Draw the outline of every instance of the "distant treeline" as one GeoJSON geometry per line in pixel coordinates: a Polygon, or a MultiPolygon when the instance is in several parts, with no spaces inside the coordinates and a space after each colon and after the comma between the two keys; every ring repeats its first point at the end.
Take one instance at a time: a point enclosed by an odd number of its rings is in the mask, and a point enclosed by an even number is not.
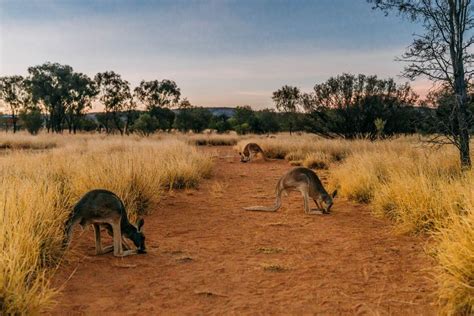
{"type": "MultiPolygon", "coordinates": [[[[375,139],[399,134],[422,133],[436,133],[447,134],[457,129],[456,122],[450,119],[456,99],[447,87],[431,93],[421,102],[408,83],[398,84],[392,79],[380,79],[376,76],[343,74],[329,79],[324,83],[316,84],[311,92],[302,92],[298,87],[284,86],[273,93],[273,99],[276,109],[253,110],[248,106],[236,107],[231,115],[224,113],[215,115],[207,108],[193,106],[186,98],[181,98],[181,92],[176,82],[167,79],[161,80],[143,81],[134,89],[118,74],[112,71],[99,73],[93,78],[74,71],[72,67],[55,63],[46,63],[42,65],[28,68],[28,77],[8,76],[0,78],[0,99],[8,110],[8,116],[2,116],[1,126],[14,132],[23,127],[33,134],[44,128],[49,132],[64,132],[91,131],[126,134],[135,133],[146,135],[159,131],[169,131],[173,130],[200,132],[209,129],[222,133],[233,130],[240,134],[253,133],[266,133],[303,131],[315,133],[327,137],[339,137],[351,138],[363,136],[375,139]],[[105,111],[92,115],[86,115],[94,103],[101,103],[105,111]]],[[[473,126],[471,117],[471,131],[473,126]]]]}

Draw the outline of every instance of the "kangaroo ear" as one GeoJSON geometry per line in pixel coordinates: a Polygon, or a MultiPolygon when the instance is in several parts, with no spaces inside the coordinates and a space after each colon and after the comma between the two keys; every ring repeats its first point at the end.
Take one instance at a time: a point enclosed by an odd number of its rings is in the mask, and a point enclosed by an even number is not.
{"type": "Polygon", "coordinates": [[[139,218],[137,221],[137,223],[136,223],[138,231],[142,231],[141,230],[144,224],[144,220],[143,218],[139,218]]]}
{"type": "Polygon", "coordinates": [[[337,194],[337,189],[333,191],[335,192],[332,193],[332,198],[335,198],[337,194]]]}

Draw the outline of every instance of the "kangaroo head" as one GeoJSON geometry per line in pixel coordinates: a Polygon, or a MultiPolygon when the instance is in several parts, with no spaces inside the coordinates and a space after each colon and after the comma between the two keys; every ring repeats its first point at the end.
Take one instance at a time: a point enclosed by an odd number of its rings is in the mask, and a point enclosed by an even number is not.
{"type": "Polygon", "coordinates": [[[328,214],[329,212],[330,214],[330,210],[333,204],[333,200],[336,196],[337,194],[337,190],[334,190],[332,194],[331,195],[325,194],[326,195],[322,196],[322,200],[324,203],[324,213],[328,214]]]}
{"type": "Polygon", "coordinates": [[[240,152],[239,151],[240,158],[240,162],[246,163],[247,161],[248,163],[249,158],[244,155],[240,152]]]}
{"type": "Polygon", "coordinates": [[[144,222],[143,218],[138,219],[138,220],[136,224],[136,230],[132,232],[132,233],[129,238],[131,239],[137,248],[137,252],[141,254],[142,254],[146,253],[145,242],[145,236],[142,231],[143,226],[144,222]]]}

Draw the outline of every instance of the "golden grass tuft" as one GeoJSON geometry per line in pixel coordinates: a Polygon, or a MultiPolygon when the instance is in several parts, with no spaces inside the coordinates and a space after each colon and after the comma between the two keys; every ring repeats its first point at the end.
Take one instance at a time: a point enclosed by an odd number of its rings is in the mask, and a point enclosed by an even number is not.
{"type": "Polygon", "coordinates": [[[264,271],[269,272],[285,272],[289,270],[289,268],[280,264],[263,264],[262,267],[264,271]]]}
{"type": "Polygon", "coordinates": [[[181,135],[182,138],[191,144],[199,146],[232,146],[236,145],[238,141],[244,137],[238,135],[234,133],[224,134],[212,134],[199,134],[181,135]]]}
{"type": "Polygon", "coordinates": [[[1,136],[0,143],[0,151],[5,150],[42,150],[54,148],[58,145],[59,140],[50,138],[43,135],[35,137],[20,132],[15,134],[5,134],[1,136]]]}
{"type": "Polygon", "coordinates": [[[283,252],[283,249],[279,248],[271,247],[261,247],[257,249],[258,254],[259,253],[266,254],[275,254],[283,252]]]}
{"type": "MultiPolygon", "coordinates": [[[[164,191],[176,188],[189,188],[196,187],[201,179],[210,175],[212,167],[212,158],[181,141],[169,139],[162,141],[135,138],[83,136],[70,137],[59,147],[40,152],[12,151],[0,157],[0,250],[0,313],[10,314],[23,313],[37,313],[47,308],[51,303],[56,291],[48,283],[48,277],[62,256],[63,225],[74,203],[84,194],[92,189],[101,188],[113,191],[123,200],[132,220],[138,215],[152,210],[160,200],[164,191]]],[[[32,143],[42,138],[31,138],[32,143]]]]}
{"type": "Polygon", "coordinates": [[[470,211],[464,216],[451,216],[449,226],[440,230],[435,237],[438,242],[436,256],[439,263],[437,270],[437,278],[440,286],[438,291],[442,314],[449,315],[457,314],[460,315],[474,315],[474,202],[474,198],[471,197],[471,204],[467,207],[470,211]]]}

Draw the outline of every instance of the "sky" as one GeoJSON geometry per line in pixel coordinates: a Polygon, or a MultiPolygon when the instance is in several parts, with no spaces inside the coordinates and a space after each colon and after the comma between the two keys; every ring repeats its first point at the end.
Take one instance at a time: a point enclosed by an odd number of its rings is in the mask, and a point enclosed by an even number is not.
{"type": "MultiPolygon", "coordinates": [[[[249,105],[256,109],[272,107],[271,93],[286,84],[297,86],[308,93],[315,84],[342,73],[354,73],[375,74],[382,78],[393,77],[400,83],[408,80],[400,77],[404,65],[394,60],[396,56],[400,56],[413,39],[413,34],[420,31],[417,26],[394,15],[386,16],[364,0],[243,0],[237,1],[215,0],[204,1],[84,0],[0,0],[0,76],[19,74],[27,76],[27,68],[47,61],[70,65],[76,71],[85,73],[92,77],[98,72],[113,70],[136,87],[141,80],[174,79],[181,89],[182,96],[188,98],[192,104],[200,106],[228,106],[249,105]]],[[[424,95],[431,85],[425,80],[418,80],[411,84],[419,94],[424,95]]]]}

